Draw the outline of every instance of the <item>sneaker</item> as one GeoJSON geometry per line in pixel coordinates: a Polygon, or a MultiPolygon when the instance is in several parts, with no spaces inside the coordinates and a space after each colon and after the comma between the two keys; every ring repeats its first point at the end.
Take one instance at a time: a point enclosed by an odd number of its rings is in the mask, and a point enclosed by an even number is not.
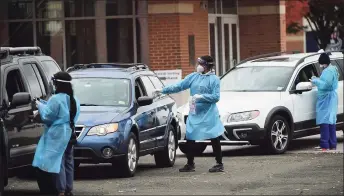
{"type": "Polygon", "coordinates": [[[335,151],[337,149],[335,148],[331,148],[329,149],[335,151]]]}
{"type": "Polygon", "coordinates": [[[179,172],[194,172],[195,170],[195,165],[193,164],[194,165],[186,164],[183,168],[179,169],[179,172]]]}
{"type": "Polygon", "coordinates": [[[216,172],[223,172],[224,171],[224,167],[223,164],[216,164],[216,165],[209,169],[209,172],[213,173],[216,172]]]}
{"type": "Polygon", "coordinates": [[[317,148],[314,150],[319,151],[325,152],[330,150],[329,149],[323,148],[317,148]]]}
{"type": "Polygon", "coordinates": [[[66,191],[65,196],[73,196],[75,195],[71,192],[67,192],[66,191]]]}

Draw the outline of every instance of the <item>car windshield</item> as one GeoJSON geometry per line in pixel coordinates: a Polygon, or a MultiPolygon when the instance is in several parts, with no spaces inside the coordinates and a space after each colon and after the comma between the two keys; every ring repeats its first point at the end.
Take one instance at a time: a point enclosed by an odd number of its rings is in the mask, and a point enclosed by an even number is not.
{"type": "Polygon", "coordinates": [[[101,78],[73,78],[72,82],[73,84],[74,93],[77,98],[80,102],[80,106],[121,106],[125,107],[130,105],[130,81],[127,79],[102,78],[101,78]]]}
{"type": "Polygon", "coordinates": [[[234,69],[225,75],[221,80],[221,91],[282,91],[286,89],[292,73],[293,73],[293,67],[288,67],[266,66],[253,66],[251,67],[241,67],[234,69]]]}

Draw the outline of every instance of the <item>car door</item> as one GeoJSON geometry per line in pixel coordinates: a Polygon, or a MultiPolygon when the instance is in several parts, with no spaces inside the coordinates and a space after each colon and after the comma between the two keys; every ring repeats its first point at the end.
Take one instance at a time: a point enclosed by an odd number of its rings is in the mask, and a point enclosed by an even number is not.
{"type": "MultiPolygon", "coordinates": [[[[145,151],[156,147],[156,143],[155,140],[156,140],[153,135],[156,128],[156,109],[152,103],[151,105],[141,106],[138,107],[136,116],[134,118],[139,128],[140,152],[145,151]]],[[[135,95],[136,103],[138,98],[143,96],[147,96],[147,90],[144,85],[141,79],[137,78],[135,81],[135,95]]]]}
{"type": "Polygon", "coordinates": [[[314,64],[309,64],[304,66],[297,70],[297,74],[293,82],[292,88],[291,90],[292,94],[291,95],[294,109],[293,112],[295,127],[295,132],[304,135],[312,134],[311,132],[315,131],[316,125],[316,110],[317,88],[313,86],[312,90],[300,93],[295,93],[296,85],[300,82],[309,82],[312,76],[317,76],[318,78],[319,74],[316,69],[314,64]]]}
{"type": "MultiPolygon", "coordinates": [[[[9,154],[10,159],[8,160],[9,168],[18,167],[31,164],[33,156],[37,143],[36,134],[34,130],[36,125],[29,119],[32,114],[32,108],[30,104],[26,106],[15,110],[9,109],[7,114],[4,118],[4,123],[6,128],[8,140],[9,154]]],[[[3,88],[4,101],[9,108],[14,94],[20,92],[30,92],[27,82],[24,78],[22,71],[16,66],[12,66],[4,69],[4,74],[5,88],[3,88]]]]}
{"type": "MultiPolygon", "coordinates": [[[[164,146],[165,144],[164,142],[165,134],[167,134],[167,130],[170,118],[172,113],[171,111],[174,103],[173,99],[166,95],[163,95],[159,96],[154,99],[154,103],[156,104],[157,110],[157,128],[155,136],[157,137],[157,146],[164,146]]],[[[155,76],[150,76],[148,77],[153,84],[155,89],[162,89],[164,86],[162,82],[155,76]]]]}

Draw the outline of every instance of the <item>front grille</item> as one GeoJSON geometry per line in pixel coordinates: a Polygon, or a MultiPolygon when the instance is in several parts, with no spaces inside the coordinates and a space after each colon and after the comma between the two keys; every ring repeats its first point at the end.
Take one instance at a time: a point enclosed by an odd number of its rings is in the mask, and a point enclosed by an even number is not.
{"type": "Polygon", "coordinates": [[[78,125],[76,126],[75,127],[75,132],[77,137],[79,137],[84,129],[84,126],[78,125]]]}

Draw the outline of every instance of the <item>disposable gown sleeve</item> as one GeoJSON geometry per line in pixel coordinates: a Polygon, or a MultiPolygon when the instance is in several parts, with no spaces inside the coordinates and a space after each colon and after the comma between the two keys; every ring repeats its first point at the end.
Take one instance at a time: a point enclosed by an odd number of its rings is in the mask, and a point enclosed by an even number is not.
{"type": "Polygon", "coordinates": [[[54,97],[54,96],[50,98],[47,103],[39,103],[38,105],[38,109],[41,119],[44,123],[49,125],[53,123],[56,120],[59,109],[59,102],[56,97],[54,97]]]}
{"type": "Polygon", "coordinates": [[[328,71],[324,71],[321,76],[320,78],[316,78],[312,80],[312,83],[317,86],[318,90],[331,90],[331,87],[333,79],[334,76],[333,76],[332,72],[328,71]]]}
{"type": "Polygon", "coordinates": [[[166,94],[171,94],[180,92],[185,90],[189,88],[190,88],[191,85],[195,75],[195,73],[192,73],[187,76],[181,81],[176,84],[168,86],[164,88],[163,88],[161,93],[166,94]]]}
{"type": "Polygon", "coordinates": [[[212,93],[210,94],[202,94],[202,98],[199,98],[201,99],[197,102],[203,103],[201,102],[205,103],[203,102],[210,103],[217,103],[219,101],[220,97],[220,81],[218,77],[215,77],[212,88],[212,93]]]}

